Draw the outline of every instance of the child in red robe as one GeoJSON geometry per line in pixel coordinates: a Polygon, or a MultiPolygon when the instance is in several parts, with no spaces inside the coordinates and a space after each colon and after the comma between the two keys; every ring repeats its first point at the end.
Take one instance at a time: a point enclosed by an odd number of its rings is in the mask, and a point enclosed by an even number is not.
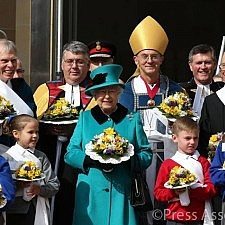
{"type": "Polygon", "coordinates": [[[181,225],[185,224],[198,225],[202,225],[207,219],[207,224],[209,225],[213,224],[210,204],[209,200],[216,194],[216,190],[210,179],[209,169],[210,165],[207,159],[199,155],[198,151],[196,149],[198,145],[199,131],[197,123],[188,117],[183,117],[178,119],[174,122],[172,130],[173,132],[172,139],[178,146],[178,150],[173,157],[164,161],[159,170],[154,191],[155,198],[160,201],[168,203],[167,208],[163,214],[167,221],[167,225],[181,225]],[[189,171],[195,177],[197,182],[192,185],[184,185],[177,189],[165,187],[165,183],[169,180],[171,170],[176,166],[183,168],[189,171]]]}

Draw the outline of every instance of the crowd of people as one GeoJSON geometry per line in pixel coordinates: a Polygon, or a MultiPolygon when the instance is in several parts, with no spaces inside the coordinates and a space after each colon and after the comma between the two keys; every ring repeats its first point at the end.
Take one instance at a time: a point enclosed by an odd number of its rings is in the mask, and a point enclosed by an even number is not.
{"type": "Polygon", "coordinates": [[[0,95],[11,103],[17,112],[1,120],[0,153],[0,225],[60,225],[64,224],[69,225],[156,225],[160,224],[175,225],[212,225],[225,224],[225,175],[224,171],[225,147],[223,138],[218,146],[212,161],[208,161],[208,146],[211,135],[221,133],[222,137],[225,129],[225,53],[222,57],[219,74],[215,75],[217,60],[214,48],[207,44],[196,45],[189,51],[188,64],[193,76],[190,81],[179,83],[172,80],[161,71],[162,66],[169,39],[161,24],[148,15],[134,29],[129,39],[136,70],[125,83],[120,78],[124,68],[115,61],[117,51],[115,45],[105,40],[96,40],[88,44],[78,41],[72,41],[64,45],[61,62],[62,76],[61,80],[51,81],[41,84],[34,92],[26,82],[22,62],[18,57],[15,43],[5,38],[0,40],[0,95]],[[178,92],[186,94],[191,100],[192,107],[197,119],[185,116],[176,119],[172,126],[172,135],[167,135],[175,145],[166,145],[162,136],[154,141],[151,137],[151,132],[157,120],[152,119],[155,114],[154,109],[158,107],[164,99],[178,92]],[[146,213],[136,209],[130,204],[131,188],[135,159],[139,161],[140,167],[147,181],[153,204],[153,210],[146,213]],[[70,109],[75,108],[78,114],[77,120],[57,121],[43,121],[44,117],[49,110],[56,106],[56,102],[63,98],[69,105],[70,109]],[[196,182],[189,187],[169,188],[166,185],[174,168],[179,166],[193,174],[196,182]],[[14,175],[21,163],[34,162],[43,173],[43,179],[34,182],[16,179],[14,175]],[[122,140],[132,146],[130,156],[120,161],[125,148],[118,140],[122,140]],[[103,160],[94,157],[86,152],[90,143],[98,150],[103,160]],[[175,146],[174,155],[168,159],[164,153],[175,146]],[[107,161],[119,148],[119,155],[114,156],[114,161],[107,161]],[[117,143],[106,148],[106,143],[115,139],[117,143]],[[162,161],[154,157],[156,151],[162,161]],[[103,138],[99,143],[97,137],[103,138]],[[108,136],[104,137],[104,131],[108,136]],[[158,216],[153,212],[159,212],[158,216]]]}

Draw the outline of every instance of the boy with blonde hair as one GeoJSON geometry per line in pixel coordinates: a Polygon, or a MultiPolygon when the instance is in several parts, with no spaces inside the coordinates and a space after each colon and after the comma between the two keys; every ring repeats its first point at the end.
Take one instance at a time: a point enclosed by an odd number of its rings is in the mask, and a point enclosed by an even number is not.
{"type": "Polygon", "coordinates": [[[167,225],[178,225],[189,224],[202,225],[204,221],[204,217],[208,220],[208,224],[213,224],[212,220],[206,216],[211,215],[211,209],[209,201],[216,193],[216,190],[210,179],[209,170],[210,164],[207,159],[199,155],[198,151],[196,149],[198,145],[199,129],[197,123],[188,117],[178,118],[174,123],[172,130],[173,132],[172,139],[178,146],[178,150],[173,157],[164,161],[161,166],[158,174],[154,191],[155,198],[160,201],[167,203],[166,217],[167,225]],[[186,188],[172,189],[167,188],[163,185],[169,180],[170,172],[175,166],[180,166],[188,170],[197,177],[197,183],[186,188]],[[181,199],[184,193],[187,193],[185,201],[181,199]]]}

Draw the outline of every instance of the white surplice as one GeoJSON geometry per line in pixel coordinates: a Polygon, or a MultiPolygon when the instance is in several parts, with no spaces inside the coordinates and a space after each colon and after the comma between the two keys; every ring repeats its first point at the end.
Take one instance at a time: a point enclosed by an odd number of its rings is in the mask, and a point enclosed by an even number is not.
{"type": "MultiPolygon", "coordinates": [[[[171,159],[179,164],[183,167],[188,170],[195,175],[200,183],[197,183],[190,187],[192,188],[203,187],[205,186],[204,181],[203,169],[201,164],[198,160],[198,159],[200,155],[197,150],[195,152],[192,156],[180,153],[181,152],[176,152],[176,153],[171,159]]],[[[209,200],[206,200],[205,203],[205,210],[204,225],[214,225],[214,223],[212,217],[212,212],[211,205],[209,200]]]]}
{"type": "Polygon", "coordinates": [[[6,99],[10,101],[10,102],[13,106],[17,113],[18,114],[26,114],[34,117],[33,112],[27,104],[11,89],[7,84],[0,80],[0,95],[2,96],[6,99]]]}

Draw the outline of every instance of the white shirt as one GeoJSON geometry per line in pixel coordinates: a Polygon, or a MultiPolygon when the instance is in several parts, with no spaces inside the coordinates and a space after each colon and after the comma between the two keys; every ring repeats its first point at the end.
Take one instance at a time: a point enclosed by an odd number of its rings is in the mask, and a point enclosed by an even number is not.
{"type": "Polygon", "coordinates": [[[193,104],[193,109],[197,114],[200,118],[201,115],[201,112],[203,104],[205,97],[209,95],[210,93],[210,86],[209,84],[207,85],[197,85],[197,88],[194,101],[193,104]]]}

